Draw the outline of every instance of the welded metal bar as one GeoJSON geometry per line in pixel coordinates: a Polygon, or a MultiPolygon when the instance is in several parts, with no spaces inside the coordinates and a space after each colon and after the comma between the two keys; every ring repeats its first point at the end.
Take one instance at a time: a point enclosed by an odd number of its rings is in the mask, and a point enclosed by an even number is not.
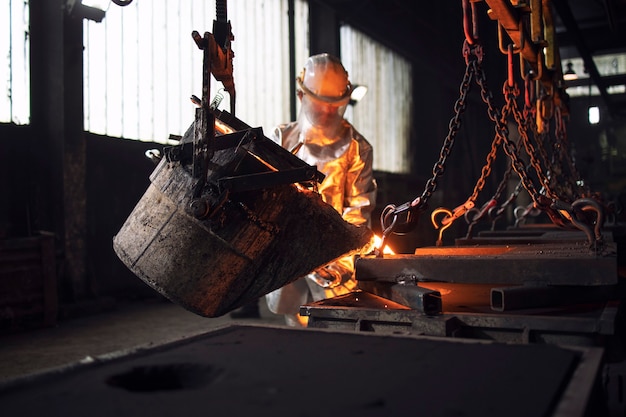
{"type": "Polygon", "coordinates": [[[302,167],[285,170],[259,173],[236,176],[223,177],[218,180],[219,189],[227,189],[233,192],[240,192],[260,189],[282,185],[291,184],[306,181],[311,181],[315,179],[316,167],[302,167]]]}

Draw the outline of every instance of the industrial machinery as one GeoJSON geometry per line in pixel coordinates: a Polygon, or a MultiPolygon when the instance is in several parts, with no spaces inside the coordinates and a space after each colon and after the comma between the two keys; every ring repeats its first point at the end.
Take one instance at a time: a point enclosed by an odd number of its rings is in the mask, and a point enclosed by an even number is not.
{"type": "Polygon", "coordinates": [[[572,337],[594,342],[614,335],[623,290],[619,274],[619,248],[625,232],[612,218],[613,208],[585,185],[570,154],[566,128],[569,112],[549,0],[518,2],[487,0],[490,17],[498,23],[499,50],[507,56],[507,77],[502,88],[504,106],[497,108],[482,66],[484,52],[478,32],[476,1],[462,0],[465,70],[453,116],[438,159],[421,195],[401,205],[389,204],[381,212],[382,243],[371,253],[364,250],[372,238],[371,231],[350,225],[320,199],[314,189],[322,174],[235,117],[232,34],[225,1],[219,1],[212,33],[191,33],[204,58],[202,99],[192,98],[197,105],[195,122],[178,145],[166,148],[151,178],[151,185],[114,240],[115,252],[132,271],[160,293],[196,313],[211,317],[219,316],[288,283],[346,253],[359,253],[355,271],[360,290],[347,295],[303,306],[301,313],[309,317],[309,326],[369,330],[388,329],[447,336],[479,336],[526,341],[572,337]],[[436,208],[429,214],[439,237],[434,247],[416,248],[413,254],[388,255],[383,252],[390,234],[410,232],[427,208],[454,146],[468,101],[467,94],[475,82],[494,125],[494,137],[472,194],[454,209],[436,208]],[[481,205],[479,199],[499,151],[507,156],[508,167],[495,193],[481,205]],[[231,112],[220,111],[210,100],[210,76],[221,82],[231,97],[231,112]],[[444,247],[443,235],[459,218],[467,221],[467,235],[444,247]],[[516,223],[503,231],[495,224],[512,211],[516,223]],[[521,191],[528,193],[531,203],[513,208],[521,191]],[[542,213],[551,223],[526,224],[528,219],[542,213]],[[519,183],[506,197],[506,186],[517,175],[519,183]],[[491,229],[477,232],[481,223],[491,222],[491,229]],[[307,257],[291,256],[305,250],[300,245],[306,246],[307,257]],[[517,127],[513,136],[509,126],[517,127]]]}
{"type": "Polygon", "coordinates": [[[486,0],[491,18],[497,21],[500,51],[507,56],[507,77],[502,88],[505,105],[497,108],[482,67],[483,51],[476,21],[476,1],[463,0],[464,34],[463,54],[466,68],[452,118],[437,161],[421,195],[403,204],[386,206],[381,215],[382,243],[375,253],[356,259],[356,276],[361,291],[303,306],[300,313],[309,317],[308,327],[387,332],[404,332],[435,336],[479,338],[509,342],[557,343],[608,346],[620,342],[619,325],[623,285],[620,270],[624,228],[614,220],[614,207],[588,188],[580,177],[570,153],[566,129],[569,112],[549,1],[512,2],[499,0],[486,0]],[[385,254],[383,250],[391,234],[413,231],[419,217],[427,211],[429,199],[437,187],[461,125],[469,88],[476,82],[496,133],[471,196],[454,209],[436,208],[431,213],[431,221],[439,233],[435,246],[416,248],[413,254],[385,254]],[[479,198],[499,150],[508,157],[508,168],[496,192],[480,206],[479,198]],[[467,221],[467,234],[455,240],[454,246],[443,246],[443,234],[459,218],[467,221]],[[503,229],[495,226],[508,212],[514,214],[515,224],[503,229]],[[528,194],[531,204],[514,206],[522,189],[528,194]],[[514,174],[520,180],[508,197],[503,193],[514,174]],[[531,217],[539,215],[549,221],[530,222],[531,217]],[[480,225],[491,223],[487,230],[476,232],[480,225]],[[509,133],[510,125],[516,126],[515,136],[509,133]]]}
{"type": "Polygon", "coordinates": [[[373,234],[368,228],[354,226],[347,222],[330,206],[324,203],[315,189],[324,175],[264,136],[261,128],[251,128],[234,116],[235,90],[232,72],[232,58],[230,22],[226,18],[226,1],[217,3],[217,19],[214,23],[214,33],[192,33],[193,40],[203,53],[203,99],[191,98],[198,104],[195,121],[177,146],[167,147],[151,177],[151,184],[114,239],[114,250],[124,264],[147,284],[174,302],[199,315],[217,317],[287,284],[313,270],[349,253],[358,251],[370,244],[373,234]],[[209,102],[211,74],[224,84],[225,89],[231,96],[231,113],[220,111],[209,102]]]}
{"type": "MultiPolygon", "coordinates": [[[[355,262],[359,291],[300,307],[312,330],[249,326],[235,326],[171,344],[90,361],[80,366],[2,388],[4,410],[29,416],[55,410],[77,415],[96,412],[119,415],[200,413],[292,415],[306,405],[305,414],[412,415],[543,415],[566,416],[600,415],[602,410],[589,407],[605,352],[618,337],[622,292],[619,255],[624,233],[618,224],[609,222],[610,207],[584,186],[569,155],[564,119],[568,112],[556,48],[552,40],[549,0],[532,0],[515,13],[509,0],[487,0],[492,18],[499,21],[502,50],[509,57],[508,76],[503,88],[506,104],[501,110],[495,107],[481,66],[482,50],[476,27],[473,1],[463,0],[466,37],[463,50],[467,66],[450,128],[423,194],[403,205],[389,205],[381,212],[382,244],[363,251],[355,262]],[[495,137],[472,195],[455,209],[437,208],[430,215],[439,237],[434,247],[416,248],[413,254],[393,255],[384,252],[390,234],[410,231],[426,208],[443,172],[461,122],[467,90],[476,80],[495,126],[495,137]],[[511,161],[502,185],[514,174],[519,177],[519,186],[503,200],[504,184],[479,209],[478,198],[500,147],[511,161]],[[523,187],[533,202],[515,209],[515,226],[497,231],[494,225],[512,206],[523,187]],[[443,246],[443,232],[461,217],[468,222],[468,234],[450,246],[443,246]],[[524,108],[518,108],[519,90],[513,72],[513,56],[518,53],[524,85],[524,108]],[[528,216],[543,212],[552,222],[524,225],[528,216]],[[519,141],[510,138],[506,120],[513,120],[519,130],[519,141]],[[323,401],[310,401],[328,382],[335,391],[322,390],[323,401]],[[479,222],[492,222],[491,230],[475,233],[479,222]],[[363,332],[388,333],[380,338],[363,332]],[[512,39],[505,47],[504,32],[512,39]]],[[[333,259],[369,246],[371,231],[348,224],[312,190],[322,174],[235,117],[230,26],[223,1],[218,3],[218,19],[212,33],[192,37],[204,54],[203,91],[194,123],[179,145],[166,148],[151,178],[151,184],[113,241],[120,259],[147,284],[180,305],[203,316],[216,317],[286,284],[333,259]],[[223,82],[232,99],[230,114],[210,105],[209,75],[223,82]],[[291,256],[304,249],[308,256],[291,256]]]]}
{"type": "Polygon", "coordinates": [[[232,74],[232,35],[224,1],[219,2],[213,33],[191,35],[204,54],[202,99],[192,98],[198,106],[195,122],[178,145],[168,148],[151,177],[152,184],[114,240],[115,252],[132,271],[160,293],[196,313],[211,317],[219,316],[288,283],[343,254],[360,252],[355,267],[360,290],[343,296],[303,306],[300,313],[309,317],[309,327],[404,331],[441,336],[463,336],[525,341],[545,340],[599,343],[614,336],[622,292],[618,252],[625,232],[613,219],[613,208],[585,185],[569,152],[566,123],[569,113],[550,5],[548,0],[535,0],[515,5],[505,0],[486,0],[491,18],[498,22],[499,49],[507,56],[507,77],[502,88],[505,105],[498,109],[482,66],[484,52],[478,32],[476,1],[462,0],[465,39],[462,47],[466,68],[447,134],[429,180],[420,196],[401,205],[389,204],[381,212],[382,243],[368,253],[371,231],[348,224],[312,191],[323,175],[235,117],[235,86],[232,74]],[[436,208],[429,217],[440,235],[434,247],[416,248],[413,254],[389,255],[383,252],[390,235],[412,231],[436,190],[461,125],[469,88],[476,83],[494,126],[494,137],[472,194],[454,209],[436,208]],[[499,151],[505,153],[509,165],[495,193],[480,206],[479,199],[499,151]],[[229,114],[210,102],[210,75],[223,83],[232,100],[229,114]],[[458,219],[467,221],[467,235],[444,247],[443,234],[458,219]],[[495,224],[512,211],[516,223],[503,231],[495,224]],[[512,208],[522,190],[527,193],[531,203],[512,208]],[[530,216],[544,215],[551,223],[526,224],[530,216]],[[516,188],[505,197],[506,186],[517,175],[516,188]],[[475,233],[481,223],[491,222],[491,229],[475,233]],[[309,257],[290,256],[305,248],[309,257]],[[509,125],[516,126],[516,139],[509,130],[509,125]]]}

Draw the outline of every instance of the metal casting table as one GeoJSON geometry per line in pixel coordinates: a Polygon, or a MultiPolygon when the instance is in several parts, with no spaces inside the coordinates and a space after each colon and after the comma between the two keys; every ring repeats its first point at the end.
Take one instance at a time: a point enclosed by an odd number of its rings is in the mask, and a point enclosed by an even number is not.
{"type": "Polygon", "coordinates": [[[543,343],[606,347],[616,335],[616,323],[620,314],[620,303],[615,301],[603,303],[556,308],[528,309],[521,312],[494,312],[487,307],[473,306],[450,306],[441,314],[430,316],[380,297],[364,292],[357,292],[302,306],[301,314],[309,317],[309,327],[339,330],[352,330],[382,333],[398,333],[444,337],[457,337],[490,340],[509,343],[543,343]]]}
{"type": "Polygon", "coordinates": [[[400,416],[404,415],[445,416],[580,416],[597,405],[593,396],[603,349],[565,347],[550,345],[524,345],[435,338],[258,326],[230,326],[174,343],[126,352],[8,383],[0,388],[0,408],[4,416],[30,416],[53,415],[76,416],[198,416],[217,415],[240,416],[400,416]]]}

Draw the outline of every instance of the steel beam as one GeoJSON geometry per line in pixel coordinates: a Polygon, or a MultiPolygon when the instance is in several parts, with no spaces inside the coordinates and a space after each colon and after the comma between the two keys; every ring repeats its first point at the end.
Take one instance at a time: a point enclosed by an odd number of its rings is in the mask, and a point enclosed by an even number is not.
{"type": "Polygon", "coordinates": [[[593,59],[592,53],[587,46],[584,37],[573,16],[567,1],[559,0],[554,0],[553,2],[557,11],[568,31],[573,37],[574,41],[584,63],[586,69],[590,77],[596,85],[602,98],[606,104],[610,113],[614,115],[614,108],[612,100],[608,93],[606,83],[600,74],[598,69],[593,59]]]}
{"type": "MultiPolygon", "coordinates": [[[[485,0],[490,8],[488,14],[490,18],[497,21],[506,32],[517,48],[521,48],[521,53],[524,59],[529,63],[536,74],[539,74],[538,65],[539,67],[538,57],[539,49],[536,43],[532,42],[531,35],[523,25],[520,25],[521,20],[519,11],[507,0],[485,0]]],[[[546,73],[541,76],[546,79],[550,76],[546,73]]]]}
{"type": "MultiPolygon", "coordinates": [[[[554,98],[560,103],[568,103],[561,95],[565,92],[555,83],[563,78],[558,48],[555,44],[553,27],[548,27],[548,34],[542,34],[541,39],[532,39],[539,37],[538,28],[533,26],[533,33],[529,34],[526,26],[522,24],[522,18],[519,9],[513,6],[510,0],[485,0],[490,8],[488,14],[490,18],[497,21],[506,32],[524,59],[530,66],[539,79],[548,89],[554,93],[554,98]],[[545,47],[548,53],[540,54],[545,47]],[[544,39],[547,35],[548,39],[544,39]]],[[[544,6],[541,11],[543,21],[553,25],[549,7],[544,6]]],[[[542,28],[547,27],[544,22],[542,28]]],[[[539,13],[538,9],[533,13],[539,13]]]]}
{"type": "Polygon", "coordinates": [[[379,281],[400,282],[408,280],[425,281],[437,281],[455,283],[485,283],[515,285],[533,284],[548,285],[579,285],[584,286],[616,284],[618,279],[617,256],[595,256],[584,243],[568,242],[562,243],[527,245],[486,245],[475,247],[429,247],[416,249],[414,254],[386,255],[379,257],[361,257],[356,260],[355,272],[357,281],[379,281]]]}

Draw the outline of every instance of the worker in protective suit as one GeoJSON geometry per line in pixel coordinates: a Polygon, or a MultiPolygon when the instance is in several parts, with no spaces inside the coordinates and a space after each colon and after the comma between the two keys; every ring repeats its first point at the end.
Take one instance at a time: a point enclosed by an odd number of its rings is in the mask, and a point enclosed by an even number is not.
{"type": "MultiPolygon", "coordinates": [[[[339,59],[328,54],[319,54],[308,58],[298,78],[298,96],[301,101],[301,108],[296,121],[277,126],[269,137],[310,165],[315,165],[326,177],[317,188],[324,202],[334,207],[348,223],[370,227],[371,213],[375,206],[376,184],[373,174],[373,150],[370,143],[343,117],[353,89],[348,74],[339,59]]],[[[320,268],[293,282],[266,295],[269,311],[285,316],[287,324],[295,326],[305,326],[307,318],[299,316],[299,307],[304,304],[348,293],[357,288],[354,276],[354,256],[346,256],[320,268]]]]}

